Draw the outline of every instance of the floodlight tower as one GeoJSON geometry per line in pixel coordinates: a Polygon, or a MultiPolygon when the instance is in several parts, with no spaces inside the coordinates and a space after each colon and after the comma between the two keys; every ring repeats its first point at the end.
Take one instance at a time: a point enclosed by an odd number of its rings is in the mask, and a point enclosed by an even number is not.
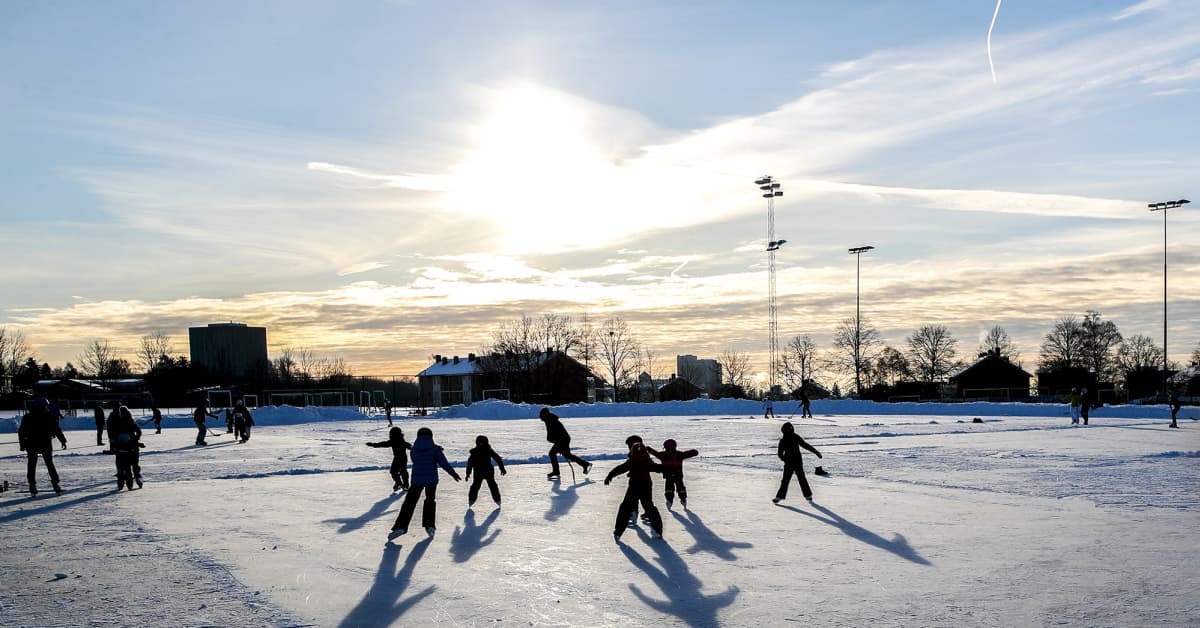
{"type": "MultiPolygon", "coordinates": [[[[1163,211],[1164,224],[1163,235],[1164,244],[1163,263],[1163,334],[1163,394],[1169,397],[1168,380],[1167,335],[1167,210],[1171,208],[1179,208],[1191,202],[1186,199],[1178,199],[1180,200],[1152,203],[1148,205],[1149,211],[1163,211]]],[[[1176,427],[1174,421],[1171,427],[1176,427]]]]}
{"type": "Polygon", "coordinates": [[[860,288],[861,284],[861,254],[874,249],[874,246],[868,245],[864,246],[848,248],[848,253],[856,256],[856,315],[855,319],[854,358],[856,394],[861,398],[861,352],[862,332],[860,288]]]}
{"type": "Polygon", "coordinates": [[[767,199],[767,211],[768,217],[767,226],[768,244],[766,250],[768,254],[768,276],[769,346],[769,378],[768,395],[775,389],[779,355],[778,340],[778,310],[776,292],[776,275],[775,254],[786,241],[775,237],[774,220],[774,199],[783,195],[781,184],[768,175],[764,175],[754,181],[762,193],[762,197],[767,199]]]}

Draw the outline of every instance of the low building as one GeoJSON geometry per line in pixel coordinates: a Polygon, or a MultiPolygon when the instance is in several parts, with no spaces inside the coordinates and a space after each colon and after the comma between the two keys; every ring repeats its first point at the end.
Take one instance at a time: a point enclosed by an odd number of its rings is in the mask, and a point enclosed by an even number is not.
{"type": "Polygon", "coordinates": [[[951,382],[956,388],[957,396],[961,398],[992,399],[997,400],[1024,399],[1030,397],[1030,383],[1033,376],[1004,356],[990,351],[983,354],[973,363],[951,378],[951,382]]]}
{"type": "Polygon", "coordinates": [[[436,355],[434,363],[417,375],[422,405],[429,407],[440,407],[459,404],[466,405],[489,398],[497,398],[519,403],[554,405],[585,402],[594,399],[595,382],[599,379],[581,363],[558,350],[523,354],[506,353],[483,356],[468,354],[465,358],[436,355]]]}
{"type": "Polygon", "coordinates": [[[705,393],[703,389],[683,378],[673,375],[671,379],[661,386],[658,390],[658,396],[660,401],[685,401],[695,399],[702,397],[705,393]]]}

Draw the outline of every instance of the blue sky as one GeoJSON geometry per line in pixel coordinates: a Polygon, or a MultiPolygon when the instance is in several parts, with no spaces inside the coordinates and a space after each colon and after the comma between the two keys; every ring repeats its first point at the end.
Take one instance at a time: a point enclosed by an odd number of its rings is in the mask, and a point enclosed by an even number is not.
{"type": "MultiPolygon", "coordinates": [[[[579,3],[273,2],[140,3],[6,2],[0,6],[0,238],[10,269],[0,280],[0,325],[23,330],[41,360],[61,365],[97,337],[131,353],[142,335],[162,330],[185,349],[186,326],[231,319],[268,326],[272,351],[287,345],[342,356],[360,373],[415,373],[430,355],[476,352],[503,319],[551,311],[600,320],[618,314],[660,355],[746,350],[766,365],[765,208],[750,181],[767,172],[785,183],[775,231],[790,242],[779,255],[780,335],[808,334],[826,346],[837,321],[853,313],[854,269],[847,246],[878,246],[863,263],[863,310],[893,346],[923,323],[945,322],[970,354],[983,330],[1000,323],[1015,337],[1029,366],[1054,319],[1095,309],[1132,333],[1161,337],[1162,218],[1146,211],[1145,202],[1195,196],[1200,7],[1191,2],[1007,2],[1001,6],[992,37],[993,82],[985,45],[994,2],[579,3]]],[[[1183,360],[1200,339],[1198,213],[1193,209],[1170,214],[1171,355],[1183,360]]]]}

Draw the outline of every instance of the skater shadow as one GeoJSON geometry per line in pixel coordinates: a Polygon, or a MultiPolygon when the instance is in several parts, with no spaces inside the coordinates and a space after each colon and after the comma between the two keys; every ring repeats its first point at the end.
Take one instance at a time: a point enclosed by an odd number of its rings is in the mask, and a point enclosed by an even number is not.
{"type": "Polygon", "coordinates": [[[871,531],[850,522],[823,506],[813,504],[814,508],[829,517],[826,518],[795,507],[781,504],[780,507],[799,513],[835,527],[848,536],[873,546],[890,552],[902,558],[921,565],[931,565],[932,563],[918,554],[908,543],[905,537],[897,532],[891,542],[871,531]]]}
{"type": "Polygon", "coordinates": [[[660,538],[653,539],[638,527],[637,532],[640,539],[654,549],[659,567],[653,564],[626,544],[618,542],[618,547],[631,563],[640,569],[648,576],[667,598],[666,601],[652,598],[644,593],[634,584],[629,584],[629,589],[642,603],[659,612],[677,617],[689,626],[720,626],[717,614],[720,609],[731,605],[740,591],[736,586],[729,586],[724,592],[706,597],[701,591],[703,583],[691,573],[684,561],[666,541],[660,538]]]}
{"type": "Polygon", "coordinates": [[[450,546],[450,552],[455,563],[467,562],[478,551],[493,542],[501,531],[500,529],[492,530],[489,535],[489,528],[496,520],[501,510],[497,508],[485,519],[482,525],[477,525],[475,521],[475,512],[469,508],[464,517],[464,523],[462,527],[457,526],[452,535],[450,546]]]}
{"type": "Polygon", "coordinates": [[[323,520],[322,523],[339,523],[343,525],[336,531],[340,534],[343,534],[355,531],[362,528],[367,523],[373,521],[383,515],[386,511],[400,496],[398,493],[392,493],[382,499],[378,500],[368,511],[358,517],[346,518],[335,518],[323,520]]]}
{"type": "Polygon", "coordinates": [[[569,512],[579,499],[577,491],[580,486],[585,486],[592,483],[590,478],[581,483],[573,484],[563,489],[561,479],[553,479],[551,503],[544,517],[548,521],[555,521],[569,512]]]}
{"type": "Polygon", "coordinates": [[[402,601],[400,599],[411,582],[413,571],[430,544],[432,537],[428,537],[412,545],[412,550],[405,560],[403,565],[397,572],[396,568],[402,547],[390,543],[385,547],[377,573],[371,587],[359,602],[338,625],[344,628],[359,626],[384,626],[391,625],[415,605],[434,592],[437,587],[432,585],[402,601]]]}
{"type": "Polygon", "coordinates": [[[689,554],[701,552],[709,552],[726,561],[736,560],[737,556],[733,553],[733,549],[744,549],[753,547],[753,544],[746,542],[734,542],[726,541],[715,534],[694,511],[689,510],[686,517],[675,511],[670,511],[672,515],[692,536],[695,541],[694,545],[684,551],[689,554]]]}
{"type": "MultiPolygon", "coordinates": [[[[116,493],[107,491],[88,494],[74,498],[63,499],[52,492],[48,495],[36,497],[31,496],[24,499],[13,500],[3,504],[4,508],[27,505],[35,501],[47,500],[45,504],[36,507],[23,509],[19,511],[0,516],[0,524],[3,524],[48,513],[116,495],[116,493]]],[[[98,487],[108,483],[90,485],[83,489],[98,487]]]]}

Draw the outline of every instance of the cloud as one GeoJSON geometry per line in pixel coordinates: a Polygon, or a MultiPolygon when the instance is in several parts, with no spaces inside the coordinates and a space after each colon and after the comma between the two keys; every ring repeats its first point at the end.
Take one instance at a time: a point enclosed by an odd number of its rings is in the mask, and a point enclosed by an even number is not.
{"type": "Polygon", "coordinates": [[[1143,0],[1143,1],[1125,8],[1112,17],[1112,21],[1120,21],[1163,7],[1167,4],[1168,0],[1143,0]]]}

